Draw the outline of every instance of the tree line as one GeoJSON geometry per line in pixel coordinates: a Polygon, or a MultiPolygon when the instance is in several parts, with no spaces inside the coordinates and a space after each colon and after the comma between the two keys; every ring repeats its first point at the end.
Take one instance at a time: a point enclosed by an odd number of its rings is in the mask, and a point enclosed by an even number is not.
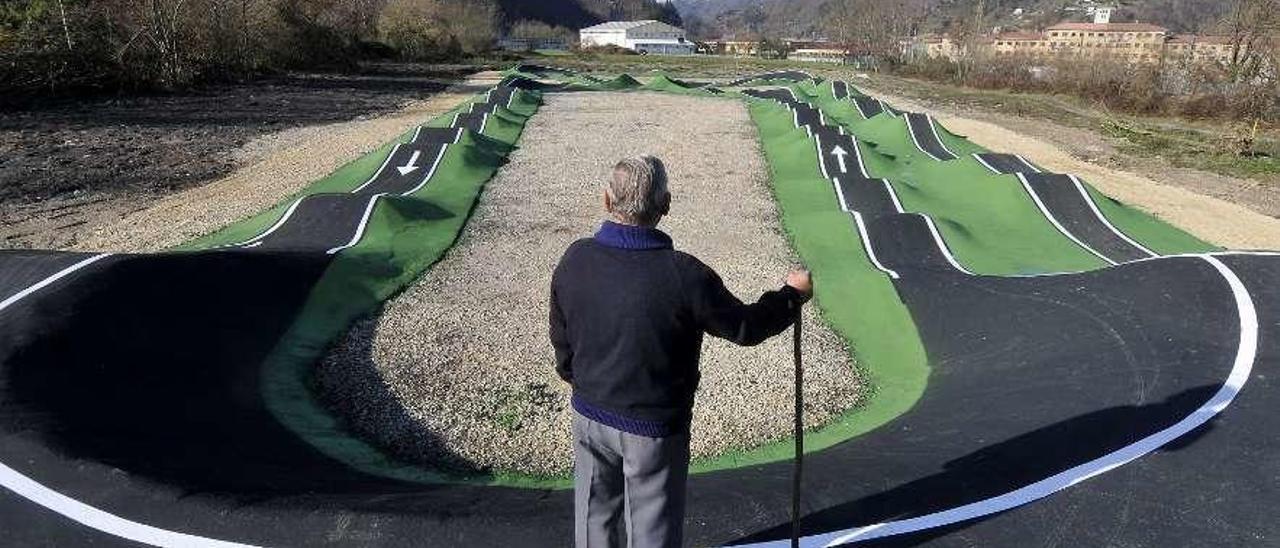
{"type": "Polygon", "coordinates": [[[350,67],[363,59],[392,56],[408,60],[435,61],[454,59],[490,50],[499,35],[514,28],[523,34],[570,34],[565,28],[519,20],[522,15],[536,17],[567,6],[580,11],[586,23],[611,17],[679,19],[672,5],[651,0],[561,0],[532,3],[522,0],[0,0],[0,95],[25,95],[125,89],[176,89],[208,81],[244,78],[274,70],[350,67]]]}
{"type": "MultiPolygon", "coordinates": [[[[1201,32],[1227,38],[1231,54],[1222,63],[1172,54],[1153,62],[1135,64],[1118,57],[1095,56],[1038,58],[1031,56],[998,56],[988,44],[1001,12],[999,0],[973,2],[968,13],[949,15],[946,34],[957,46],[954,53],[944,59],[915,54],[910,37],[920,36],[941,6],[931,0],[829,0],[824,30],[830,38],[848,47],[851,54],[877,59],[881,68],[973,87],[1072,94],[1124,110],[1201,117],[1217,117],[1280,121],[1280,0],[1229,0],[1208,11],[1202,9],[1191,12],[1216,16],[1197,25],[1201,32]]],[[[1184,7],[1195,3],[1166,0],[1159,4],[1184,7]]]]}

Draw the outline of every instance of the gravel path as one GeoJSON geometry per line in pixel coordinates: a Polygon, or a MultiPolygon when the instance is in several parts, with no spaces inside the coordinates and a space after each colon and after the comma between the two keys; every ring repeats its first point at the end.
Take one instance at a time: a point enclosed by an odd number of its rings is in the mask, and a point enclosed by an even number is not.
{"type": "MultiPolygon", "coordinates": [[[[158,197],[155,193],[88,193],[98,197],[82,210],[67,205],[34,203],[28,220],[19,228],[39,239],[25,242],[37,246],[93,251],[155,252],[205,234],[269,208],[309,184],[437,114],[447,111],[481,88],[498,83],[497,72],[480,73],[441,92],[445,85],[432,79],[373,81],[371,93],[385,95],[384,101],[398,99],[399,106],[386,113],[324,124],[341,113],[341,108],[330,114],[312,113],[315,120],[303,117],[291,123],[313,123],[311,125],[275,132],[251,140],[227,154],[238,167],[226,175],[204,184],[158,197]],[[40,212],[49,208],[75,213],[75,221],[40,212]],[[419,88],[412,100],[392,90],[419,88]]],[[[340,87],[326,91],[299,92],[300,98],[279,99],[285,106],[265,108],[268,112],[293,112],[287,105],[292,101],[304,103],[308,113],[336,107],[334,96],[353,93],[340,87]]],[[[176,157],[190,164],[200,164],[206,159],[188,155],[176,157]]],[[[165,138],[186,143],[179,130],[165,138]]],[[[144,119],[131,122],[143,128],[149,123],[144,119]]],[[[147,180],[164,177],[147,171],[147,180]]]]}
{"type": "MultiPolygon", "coordinates": [[[[358,431],[408,460],[461,469],[504,469],[543,474],[565,472],[571,467],[569,389],[555,375],[545,322],[551,272],[564,249],[574,240],[592,233],[602,218],[601,185],[615,159],[641,153],[655,153],[668,163],[674,198],[672,214],[662,225],[681,247],[714,267],[736,294],[749,300],[777,286],[794,260],[779,224],[753,126],[742,104],[732,101],[643,93],[548,94],[547,103],[528,125],[521,147],[490,184],[456,246],[414,286],[386,306],[381,317],[359,324],[320,366],[317,381],[325,400],[358,431]]],[[[702,386],[695,410],[693,453],[705,457],[789,435],[792,409],[790,338],[782,335],[756,348],[741,348],[710,338],[704,346],[702,386]]],[[[863,388],[842,341],[812,315],[806,318],[806,397],[808,426],[823,424],[859,402],[863,388]]]]}

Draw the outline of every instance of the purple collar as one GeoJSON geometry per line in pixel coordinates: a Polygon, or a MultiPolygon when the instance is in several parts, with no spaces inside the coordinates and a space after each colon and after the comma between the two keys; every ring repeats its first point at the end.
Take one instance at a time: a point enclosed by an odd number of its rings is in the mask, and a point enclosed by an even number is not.
{"type": "Polygon", "coordinates": [[[595,240],[605,246],[631,250],[642,250],[673,249],[672,239],[665,233],[655,228],[621,224],[606,220],[595,235],[595,240]]]}

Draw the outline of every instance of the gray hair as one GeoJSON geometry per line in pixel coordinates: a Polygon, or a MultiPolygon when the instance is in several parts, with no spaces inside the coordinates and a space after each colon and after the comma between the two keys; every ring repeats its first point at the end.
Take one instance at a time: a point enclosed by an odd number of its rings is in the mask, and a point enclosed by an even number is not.
{"type": "Polygon", "coordinates": [[[665,166],[661,160],[648,154],[621,160],[614,167],[611,179],[606,186],[606,191],[613,208],[613,213],[627,223],[636,224],[652,224],[662,216],[663,201],[668,193],[668,184],[665,166]]]}

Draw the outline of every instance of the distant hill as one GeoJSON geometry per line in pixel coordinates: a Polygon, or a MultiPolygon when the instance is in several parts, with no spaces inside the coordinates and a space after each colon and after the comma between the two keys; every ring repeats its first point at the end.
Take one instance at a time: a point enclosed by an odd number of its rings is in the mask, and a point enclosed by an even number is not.
{"type": "MultiPolygon", "coordinates": [[[[843,0],[674,0],[691,33],[698,38],[763,35],[770,37],[810,37],[824,35],[824,14],[829,3],[843,0]]],[[[1084,0],[919,0],[922,18],[921,31],[944,32],[958,21],[974,17],[981,2],[986,24],[992,28],[1033,30],[1063,20],[1085,20],[1084,8],[1086,4],[1097,3],[1084,0]]],[[[1176,32],[1211,32],[1231,7],[1232,2],[1219,0],[1120,0],[1113,3],[1122,7],[1114,22],[1139,21],[1162,25],[1176,32]]]]}
{"type": "Polygon", "coordinates": [[[654,19],[680,25],[682,21],[675,5],[665,1],[653,0],[498,0],[505,22],[509,24],[524,20],[540,21],[550,25],[577,29],[610,20],[631,20],[654,19]]]}

